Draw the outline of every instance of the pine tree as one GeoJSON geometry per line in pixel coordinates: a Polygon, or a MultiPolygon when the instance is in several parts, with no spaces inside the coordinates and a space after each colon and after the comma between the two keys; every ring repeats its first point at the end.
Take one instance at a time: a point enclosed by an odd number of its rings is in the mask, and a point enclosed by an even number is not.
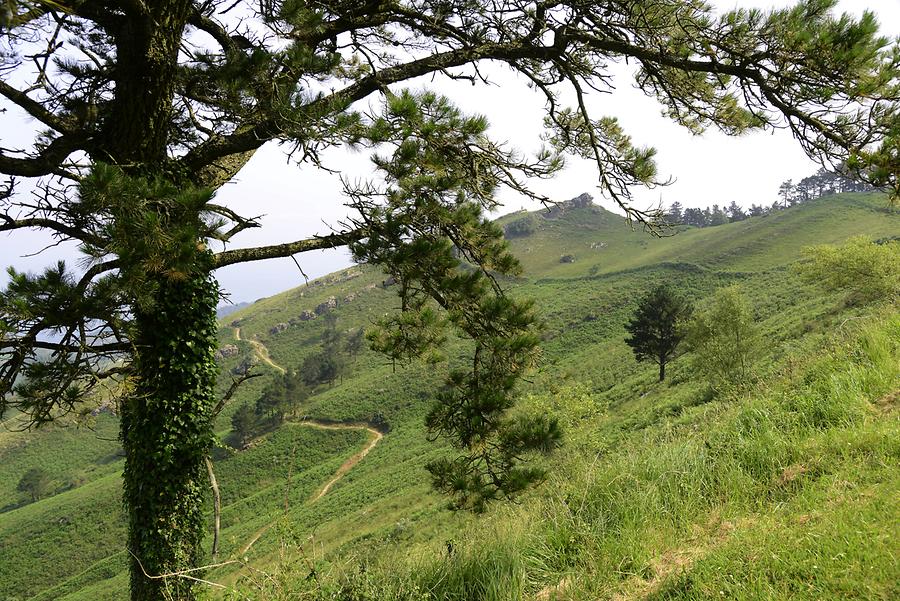
{"type": "Polygon", "coordinates": [[[782,200],[781,208],[786,208],[793,205],[798,197],[797,191],[792,180],[789,179],[781,184],[779,188],[779,196],[782,200]]]}
{"type": "Polygon", "coordinates": [[[726,210],[729,222],[741,221],[747,218],[747,214],[743,210],[736,202],[737,201],[732,201],[726,210]]]}
{"type": "Polygon", "coordinates": [[[649,360],[655,362],[659,368],[659,382],[665,379],[665,366],[675,356],[679,345],[684,337],[684,325],[692,311],[691,305],[666,285],[661,285],[648,292],[639,302],[634,314],[626,326],[630,336],[625,341],[632,349],[638,362],[649,360]]]}
{"type": "Polygon", "coordinates": [[[696,133],[713,126],[731,134],[787,123],[809,156],[839,164],[879,185],[897,186],[895,91],[897,67],[873,17],[833,18],[834,0],[811,0],[773,12],[733,11],[717,17],[705,3],[671,0],[641,2],[481,3],[458,0],[273,2],[7,0],[0,15],[0,96],[19,109],[1,118],[34,121],[34,143],[21,153],[0,149],[0,232],[41,229],[77,244],[89,266],[81,272],[59,264],[38,275],[14,273],[0,300],[0,410],[15,406],[39,425],[77,407],[101,383],[129,379],[128,396],[120,400],[132,600],[194,599],[193,580],[146,576],[181,572],[200,563],[207,458],[213,440],[216,328],[216,268],[350,244],[357,259],[379,265],[399,282],[403,313],[369,332],[373,345],[397,361],[424,354],[435,360],[447,328],[473,342],[469,369],[453,373],[425,424],[434,434],[444,435],[458,453],[430,465],[434,485],[452,495],[459,506],[481,509],[492,499],[511,497],[543,478],[543,472],[521,459],[551,451],[560,438],[557,426],[545,418],[509,417],[519,381],[535,354],[534,315],[527,303],[507,297],[496,274],[515,274],[519,268],[498,231],[481,216],[499,207],[494,194],[502,186],[547,202],[524,187],[525,178],[552,176],[570,154],[594,160],[600,188],[633,218],[650,224],[655,216],[630,206],[632,187],[658,181],[653,149],[636,147],[615,118],[593,115],[583,90],[610,90],[609,64],[633,60],[638,88],[662,101],[670,118],[696,133]],[[257,150],[270,141],[284,144],[303,168],[326,168],[324,150],[338,145],[377,149],[374,181],[344,190],[360,218],[340,232],[274,245],[212,252],[211,241],[229,242],[259,223],[215,202],[215,191],[238,175],[257,150]],[[484,117],[463,115],[445,98],[402,90],[403,83],[442,73],[480,83],[488,62],[504,63],[546,97],[547,148],[528,158],[490,140],[484,117]],[[40,192],[35,201],[18,180],[34,180],[40,192]],[[860,99],[867,101],[859,114],[843,109],[860,99]]]}
{"type": "Polygon", "coordinates": [[[242,404],[233,414],[231,420],[232,430],[239,446],[245,445],[252,437],[257,426],[257,419],[253,409],[247,404],[242,404]]]}
{"type": "Polygon", "coordinates": [[[702,209],[690,207],[684,210],[684,224],[700,227],[706,227],[706,218],[702,209]]]}
{"type": "Polygon", "coordinates": [[[676,225],[684,223],[683,216],[683,209],[682,204],[676,201],[671,204],[666,214],[666,221],[671,224],[676,225]]]}
{"type": "Polygon", "coordinates": [[[729,222],[727,215],[718,204],[714,204],[708,214],[708,225],[712,227],[725,224],[729,222]]]}

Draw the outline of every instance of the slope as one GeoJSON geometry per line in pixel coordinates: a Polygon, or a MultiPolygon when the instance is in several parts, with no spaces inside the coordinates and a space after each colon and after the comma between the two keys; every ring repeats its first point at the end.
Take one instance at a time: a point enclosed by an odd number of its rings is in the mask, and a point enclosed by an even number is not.
{"type": "MultiPolygon", "coordinates": [[[[445,512],[442,499],[430,492],[421,467],[444,449],[425,440],[420,420],[440,380],[440,371],[420,366],[392,366],[370,350],[355,356],[342,383],[322,386],[296,408],[297,415],[335,422],[380,422],[390,428],[381,443],[312,505],[304,502],[330,480],[346,459],[365,445],[364,432],[326,432],[286,426],[261,436],[249,449],[223,454],[215,465],[223,496],[222,557],[236,557],[240,562],[211,572],[211,578],[243,588],[250,570],[297,570],[300,581],[310,574],[307,562],[279,564],[285,545],[315,550],[315,573],[326,573],[366,555],[400,566],[409,561],[404,548],[426,563],[419,585],[449,574],[439,568],[445,541],[453,539],[461,550],[458,568],[510,570],[476,553],[487,531],[512,541],[522,536],[548,547],[538,555],[509,554],[510,560],[546,563],[543,568],[514,568],[529,580],[509,589],[538,594],[546,585],[560,586],[586,556],[564,541],[570,536],[552,529],[586,526],[553,521],[546,513],[564,508],[561,490],[578,498],[599,487],[581,480],[588,473],[599,482],[615,473],[632,474],[636,462],[619,457],[610,463],[593,463],[615,451],[651,444],[677,465],[678,448],[693,448],[697,441],[681,440],[683,428],[707,435],[706,416],[722,425],[729,408],[706,398],[684,365],[676,364],[670,386],[654,387],[652,370],[634,363],[622,340],[622,325],[642,290],[665,279],[696,300],[727,283],[742,282],[770,344],[762,364],[774,367],[823,346],[827,333],[860,312],[798,284],[787,269],[806,244],[838,242],[857,232],[883,238],[900,234],[900,220],[878,196],[848,195],[823,199],[762,218],[702,230],[688,229],[661,240],[630,230],[620,217],[594,206],[565,206],[547,219],[543,213],[505,216],[501,224],[526,217],[534,222],[534,233],[511,241],[526,270],[523,278],[509,283],[513,293],[535,298],[545,323],[542,364],[526,392],[530,406],[558,411],[569,426],[570,443],[552,466],[559,477],[517,506],[497,508],[487,519],[445,512]],[[240,551],[254,534],[275,521],[280,525],[254,543],[245,562],[240,551]]],[[[16,499],[15,485],[24,467],[54,456],[53,476],[61,481],[76,476],[78,485],[47,499],[0,514],[0,595],[44,599],[120,599],[124,585],[123,525],[118,502],[120,464],[109,444],[82,427],[68,443],[79,453],[63,450],[60,428],[34,434],[0,433],[0,492],[10,502],[16,499]]],[[[221,414],[218,432],[225,438],[232,414],[242,403],[253,403],[281,367],[295,368],[321,344],[326,312],[335,314],[340,331],[361,326],[398,306],[390,281],[368,266],[358,266],[247,306],[223,320],[220,337],[223,350],[221,388],[224,393],[232,371],[254,362],[263,348],[272,363],[258,361],[255,370],[266,375],[247,382],[221,414]]],[[[663,538],[632,530],[630,545],[609,556],[621,559],[629,548],[633,556],[619,570],[641,580],[663,538]]],[[[86,420],[114,439],[115,417],[104,414],[86,420]]],[[[664,470],[655,473],[656,487],[679,486],[664,470]]],[[[891,430],[879,424],[864,435],[878,442],[891,430]]],[[[711,542],[719,539],[717,525],[699,532],[711,542]]],[[[506,598],[482,593],[467,598],[506,598]]],[[[852,474],[853,462],[847,462],[841,470],[852,474]]],[[[646,589],[661,590],[662,579],[646,589]]],[[[397,585],[387,577],[379,586],[397,585]]],[[[487,546],[504,558],[505,550],[487,546]]]]}

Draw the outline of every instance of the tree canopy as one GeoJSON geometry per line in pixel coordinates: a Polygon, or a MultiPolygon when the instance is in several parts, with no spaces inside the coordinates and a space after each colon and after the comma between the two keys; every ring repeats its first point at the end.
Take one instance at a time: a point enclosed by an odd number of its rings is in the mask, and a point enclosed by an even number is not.
{"type": "Polygon", "coordinates": [[[875,16],[833,16],[834,0],[810,0],[776,11],[736,10],[718,16],[701,0],[596,1],[346,0],[157,0],[6,0],[0,12],[0,95],[10,109],[3,120],[26,115],[34,122],[33,143],[19,150],[0,148],[0,232],[40,229],[77,244],[84,257],[82,270],[59,264],[38,275],[15,273],[0,299],[0,410],[16,405],[38,425],[78,406],[100,382],[119,379],[133,599],[193,598],[191,580],[148,576],[177,573],[199,562],[206,455],[211,445],[217,288],[213,272],[224,266],[349,244],[358,258],[380,265],[400,282],[403,316],[383,323],[382,348],[396,359],[418,355],[444,338],[439,329],[452,327],[473,344],[470,367],[453,373],[426,422],[431,431],[447,436],[461,453],[430,465],[435,484],[463,506],[480,509],[487,500],[515,494],[542,476],[522,460],[553,448],[560,438],[556,424],[540,419],[508,419],[516,381],[535,358],[534,313],[506,296],[496,274],[516,274],[517,262],[505,249],[501,232],[481,216],[498,205],[494,194],[502,185],[528,195],[527,179],[557,174],[568,154],[594,161],[600,191],[638,221],[650,224],[655,216],[629,205],[633,186],[659,184],[653,149],[636,147],[614,116],[593,114],[585,95],[612,90],[611,62],[628,61],[636,66],[635,84],[662,103],[669,118],[697,133],[712,126],[732,135],[759,128],[787,127],[812,158],[838,164],[874,185],[898,190],[898,48],[878,34],[875,16]],[[258,221],[215,202],[216,190],[236,176],[259,148],[270,142],[281,143],[301,168],[324,169],[323,150],[344,145],[372,149],[376,176],[369,182],[345,183],[345,193],[357,214],[341,231],[283,244],[211,252],[211,241],[231,242],[258,221]],[[485,84],[487,63],[506,65],[545,98],[546,148],[526,157],[489,137],[486,118],[462,114],[449,100],[429,92],[404,90],[404,82],[433,74],[485,84]],[[34,179],[36,195],[20,185],[34,179]]]}
{"type": "Polygon", "coordinates": [[[626,329],[631,336],[625,340],[632,349],[637,361],[651,360],[659,366],[659,382],[665,380],[665,368],[669,361],[676,356],[677,350],[685,335],[685,326],[692,313],[692,306],[667,285],[660,285],[647,292],[640,300],[632,317],[626,325],[626,329]]]}
{"type": "Polygon", "coordinates": [[[17,485],[17,491],[27,493],[33,502],[45,496],[51,491],[52,485],[52,481],[46,472],[40,468],[29,468],[22,476],[17,485]]]}
{"type": "Polygon", "coordinates": [[[731,285],[717,290],[699,306],[686,330],[686,342],[692,354],[694,366],[697,372],[704,375],[714,390],[737,389],[747,385],[753,376],[753,365],[756,360],[763,341],[759,334],[753,308],[746,299],[739,285],[731,285]]]}

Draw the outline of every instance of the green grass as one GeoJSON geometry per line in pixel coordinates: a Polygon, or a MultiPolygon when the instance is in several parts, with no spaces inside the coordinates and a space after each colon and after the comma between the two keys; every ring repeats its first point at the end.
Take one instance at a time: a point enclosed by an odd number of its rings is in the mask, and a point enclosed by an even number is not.
{"type": "MultiPolygon", "coordinates": [[[[616,448],[592,455],[575,445],[558,462],[548,486],[517,508],[501,508],[467,531],[464,544],[451,559],[428,543],[409,551],[385,547],[378,565],[364,574],[342,572],[345,587],[366,598],[513,600],[533,597],[540,591],[564,590],[566,599],[596,599],[618,594],[624,598],[707,599],[714,597],[749,599],[893,599],[900,574],[892,546],[898,532],[897,467],[900,451],[896,397],[886,405],[878,401],[896,390],[900,373],[900,318],[895,311],[855,331],[831,338],[820,358],[796,357],[798,374],[774,372],[770,381],[742,395],[685,408],[676,418],[660,419],[616,448]]],[[[582,419],[581,432],[616,428],[602,411],[582,419]]],[[[573,404],[590,409],[585,398],[573,404]]]]}
{"type": "MultiPolygon", "coordinates": [[[[322,387],[298,408],[298,414],[333,420],[365,421],[378,412],[391,424],[391,432],[318,503],[307,501],[347,457],[365,444],[365,433],[319,431],[288,424],[215,465],[223,496],[222,558],[232,557],[258,531],[275,523],[250,549],[247,566],[227,566],[208,575],[257,599],[324,598],[353,590],[359,599],[509,599],[610,597],[671,599],[730,598],[892,598],[900,575],[889,542],[897,536],[898,429],[896,401],[872,404],[898,388],[897,310],[846,306],[840,298],[801,285],[789,267],[806,244],[838,242],[861,232],[878,238],[900,233],[900,216],[885,211],[883,196],[845,195],[812,202],[767,217],[655,239],[628,229],[619,217],[599,209],[576,209],[551,222],[537,217],[538,231],[511,243],[526,272],[510,284],[512,294],[534,298],[545,327],[540,364],[523,390],[523,409],[555,412],[566,427],[566,445],[550,462],[551,480],[515,504],[501,504],[479,517],[446,511],[446,500],[430,491],[423,465],[448,449],[425,439],[421,420],[447,366],[393,366],[368,349],[353,359],[344,382],[322,387]],[[672,363],[668,382],[656,384],[654,366],[635,364],[621,329],[643,291],[667,280],[688,297],[700,301],[718,287],[739,283],[750,301],[767,344],[755,367],[760,381],[740,395],[712,395],[683,358],[672,363]],[[559,263],[562,254],[575,254],[576,263],[559,263]]],[[[24,499],[14,488],[26,468],[42,464],[56,481],[77,483],[74,488],[0,514],[0,598],[120,600],[127,585],[117,446],[87,430],[51,429],[30,434],[0,433],[0,500],[13,506],[24,499]]],[[[297,323],[274,335],[269,330],[336,296],[339,329],[358,327],[397,307],[395,292],[373,268],[360,266],[256,303],[223,319],[220,342],[239,346],[241,355],[222,361],[221,393],[229,386],[228,371],[253,353],[248,338],[262,341],[278,365],[295,366],[315,350],[324,328],[323,319],[297,323]],[[234,342],[234,320],[240,320],[243,342],[234,342]]],[[[262,377],[247,382],[218,418],[217,433],[226,436],[231,413],[242,403],[254,401],[276,370],[260,363],[262,377]]],[[[101,415],[96,425],[106,438],[115,438],[115,419],[101,415]]],[[[449,349],[450,363],[463,359],[458,345],[449,349]]]]}

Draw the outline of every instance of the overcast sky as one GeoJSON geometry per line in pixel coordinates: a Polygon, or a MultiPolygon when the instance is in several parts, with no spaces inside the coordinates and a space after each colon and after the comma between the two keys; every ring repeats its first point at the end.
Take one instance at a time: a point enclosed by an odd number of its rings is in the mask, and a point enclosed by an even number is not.
{"type": "MultiPolygon", "coordinates": [[[[595,115],[616,115],[636,144],[655,146],[660,175],[674,178],[673,185],[653,190],[635,190],[637,205],[679,202],[686,206],[706,207],[714,203],[727,204],[733,200],[746,207],[753,203],[771,205],[777,198],[778,185],[789,178],[800,179],[817,169],[787,132],[759,132],[732,139],[713,130],[697,137],[661,116],[661,105],[634,88],[625,66],[617,68],[617,90],[612,94],[595,94],[588,99],[595,115]]],[[[222,188],[216,198],[244,215],[262,215],[262,227],[242,233],[232,246],[253,246],[290,241],[329,231],[346,215],[338,176],[288,163],[282,149],[272,144],[262,147],[235,180],[222,188]]],[[[541,131],[542,97],[505,68],[489,69],[494,86],[486,87],[444,80],[414,82],[450,96],[464,111],[485,114],[491,123],[491,135],[523,151],[536,149],[541,131]]],[[[303,283],[303,278],[290,258],[226,267],[216,274],[234,302],[257,300],[303,283]]],[[[52,248],[36,257],[25,257],[47,245],[46,236],[18,233],[11,235],[0,234],[0,285],[6,284],[5,266],[34,271],[59,258],[74,259],[77,255],[72,248],[52,248]]],[[[564,200],[588,191],[603,206],[611,210],[616,208],[596,191],[597,172],[586,162],[570,159],[566,170],[551,181],[536,183],[534,188],[556,200],[564,200]]],[[[867,8],[877,13],[884,35],[900,36],[900,0],[841,0],[839,10],[858,14],[867,8]]],[[[298,254],[298,260],[310,279],[350,265],[345,250],[298,254]]],[[[328,166],[352,177],[366,177],[370,172],[367,156],[336,150],[326,155],[328,166]]],[[[721,11],[737,7],[768,8],[793,4],[790,0],[712,0],[721,11]]],[[[23,118],[17,125],[4,118],[1,145],[30,132],[33,124],[23,118]]],[[[506,191],[500,195],[506,210],[539,208],[506,191]]]]}

